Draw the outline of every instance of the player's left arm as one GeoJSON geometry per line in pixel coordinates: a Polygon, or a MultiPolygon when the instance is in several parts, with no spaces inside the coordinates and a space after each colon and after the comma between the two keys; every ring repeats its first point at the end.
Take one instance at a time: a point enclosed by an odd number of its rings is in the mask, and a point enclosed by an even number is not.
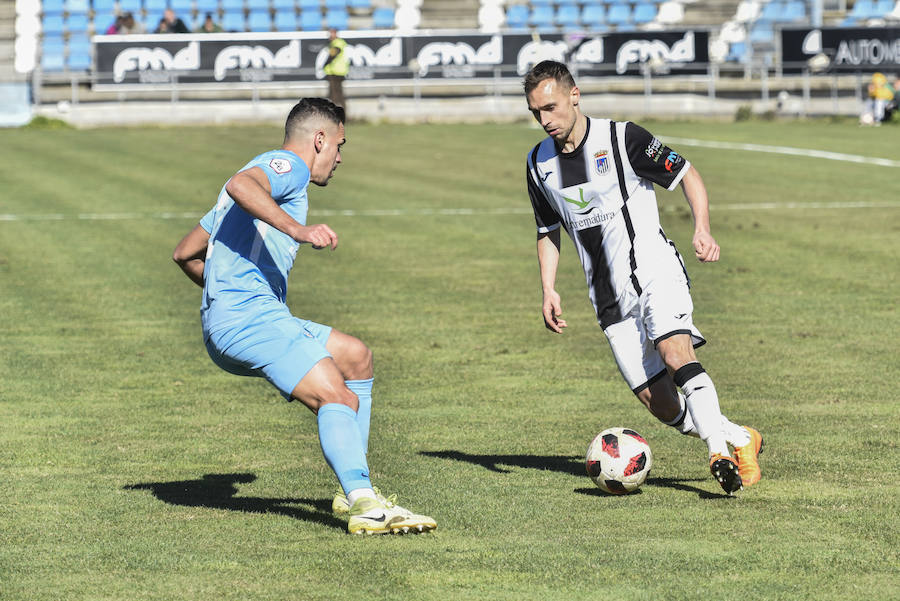
{"type": "Polygon", "coordinates": [[[173,260],[191,280],[201,287],[204,287],[204,272],[205,260],[210,234],[199,223],[179,242],[173,253],[173,260]]]}
{"type": "Polygon", "coordinates": [[[681,180],[680,185],[687,201],[691,208],[695,227],[692,243],[697,259],[703,262],[713,262],[718,261],[720,254],[720,247],[711,234],[710,226],[708,194],[704,183],[699,173],[691,164],[681,180]]]}

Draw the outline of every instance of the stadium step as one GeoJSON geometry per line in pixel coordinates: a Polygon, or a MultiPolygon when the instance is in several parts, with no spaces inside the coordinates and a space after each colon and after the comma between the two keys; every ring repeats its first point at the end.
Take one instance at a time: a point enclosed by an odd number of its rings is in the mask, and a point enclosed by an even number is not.
{"type": "Polygon", "coordinates": [[[480,4],[479,0],[424,0],[421,9],[421,18],[420,29],[478,29],[477,17],[480,4]]]}

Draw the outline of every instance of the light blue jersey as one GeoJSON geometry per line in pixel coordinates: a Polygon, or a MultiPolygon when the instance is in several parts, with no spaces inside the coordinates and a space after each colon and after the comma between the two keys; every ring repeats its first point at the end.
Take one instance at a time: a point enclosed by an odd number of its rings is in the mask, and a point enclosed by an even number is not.
{"type": "MultiPolygon", "coordinates": [[[[204,271],[205,284],[201,311],[204,335],[227,329],[233,330],[258,319],[272,310],[284,309],[288,275],[293,265],[299,244],[289,236],[251,216],[235,203],[223,186],[214,208],[199,223],[210,235],[204,271]]],[[[311,175],[304,162],[294,153],[284,150],[274,150],[262,154],[251,160],[241,171],[257,166],[266,173],[271,186],[271,195],[284,211],[301,224],[306,225],[308,208],[307,189],[311,175]]]]}

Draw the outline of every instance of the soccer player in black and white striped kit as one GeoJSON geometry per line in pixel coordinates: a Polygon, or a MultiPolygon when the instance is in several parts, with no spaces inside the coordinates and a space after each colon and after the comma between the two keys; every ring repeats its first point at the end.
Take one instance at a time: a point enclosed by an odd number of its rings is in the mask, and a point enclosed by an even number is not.
{"type": "Polygon", "coordinates": [[[680,185],[691,208],[695,226],[692,249],[700,262],[717,262],[721,250],[710,232],[707,191],[699,173],[686,159],[635,123],[589,118],[580,111],[580,92],[565,64],[544,60],[533,67],[523,80],[528,107],[548,136],[530,151],[527,158],[527,186],[537,226],[537,250],[543,294],[543,316],[547,328],[559,334],[566,325],[555,285],[562,229],[571,237],[584,269],[591,301],[622,375],[636,396],[658,419],[686,434],[696,435],[708,444],[710,472],[729,495],[760,480],[758,455],[762,448],[762,436],[755,429],[736,425],[723,416],[714,384],[695,356],[694,349],[706,342],[692,320],[693,309],[688,277],[681,255],[660,226],[654,183],[672,191],[680,185]]]}

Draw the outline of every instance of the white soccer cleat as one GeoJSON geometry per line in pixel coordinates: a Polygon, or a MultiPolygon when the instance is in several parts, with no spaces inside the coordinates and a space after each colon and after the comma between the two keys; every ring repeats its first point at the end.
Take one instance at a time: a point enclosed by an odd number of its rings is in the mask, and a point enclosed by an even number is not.
{"type": "Polygon", "coordinates": [[[411,532],[416,533],[426,532],[436,529],[437,525],[432,517],[415,514],[390,502],[384,502],[378,499],[364,498],[357,500],[349,510],[348,532],[352,534],[402,534],[411,532]]]}

